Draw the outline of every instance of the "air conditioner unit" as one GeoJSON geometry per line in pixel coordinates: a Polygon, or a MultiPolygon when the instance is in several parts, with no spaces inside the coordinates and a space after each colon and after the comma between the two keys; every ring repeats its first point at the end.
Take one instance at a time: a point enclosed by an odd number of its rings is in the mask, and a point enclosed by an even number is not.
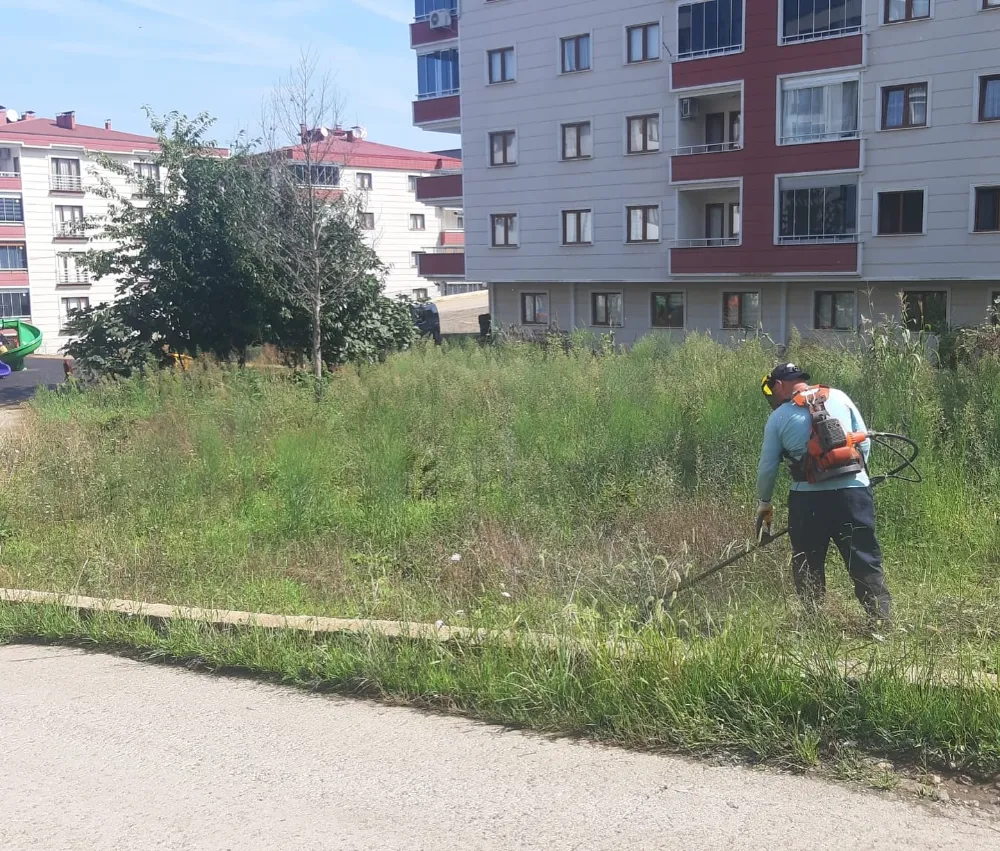
{"type": "Polygon", "coordinates": [[[693,98],[680,98],[680,115],[681,119],[688,119],[697,116],[699,112],[699,108],[698,101],[693,98]]]}
{"type": "Polygon", "coordinates": [[[450,29],[452,27],[453,19],[451,11],[447,9],[433,11],[430,16],[429,21],[430,28],[436,30],[450,29]]]}

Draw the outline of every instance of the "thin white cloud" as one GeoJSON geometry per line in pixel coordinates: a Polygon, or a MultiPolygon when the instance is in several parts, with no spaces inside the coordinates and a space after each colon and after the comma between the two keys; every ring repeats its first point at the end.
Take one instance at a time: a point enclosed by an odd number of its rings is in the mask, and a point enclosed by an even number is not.
{"type": "Polygon", "coordinates": [[[271,68],[283,68],[285,63],[279,60],[266,57],[255,57],[242,52],[210,51],[177,51],[128,48],[117,45],[72,42],[68,43],[57,42],[48,45],[48,49],[61,53],[111,58],[126,60],[139,59],[151,61],[174,61],[195,62],[246,67],[271,68]]]}
{"type": "Polygon", "coordinates": [[[414,19],[414,4],[405,0],[350,0],[354,5],[397,23],[408,24],[414,19]]]}

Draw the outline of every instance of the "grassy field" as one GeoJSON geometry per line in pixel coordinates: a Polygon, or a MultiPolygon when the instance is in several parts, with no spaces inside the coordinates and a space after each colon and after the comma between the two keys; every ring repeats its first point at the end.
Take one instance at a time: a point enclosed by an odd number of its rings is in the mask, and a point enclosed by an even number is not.
{"type": "Polygon", "coordinates": [[[904,431],[920,442],[925,485],[888,484],[878,493],[879,523],[900,628],[881,643],[868,637],[842,567],[830,558],[830,598],[821,617],[807,619],[794,601],[784,541],[693,591],[670,597],[676,576],[711,561],[751,530],[756,455],[767,410],[758,385],[775,356],[755,343],[732,349],[694,337],[680,346],[645,340],[628,352],[523,345],[428,347],[331,377],[319,406],[310,387],[282,375],[199,364],[191,372],[38,397],[22,436],[3,445],[3,486],[12,506],[0,529],[0,585],[266,612],[369,616],[553,633],[567,638],[564,649],[543,648],[526,638],[474,647],[340,637],[317,641],[299,636],[176,625],[163,629],[111,617],[93,618],[42,608],[0,607],[0,635],[95,640],[168,656],[460,710],[482,717],[636,744],[699,751],[722,746],[761,758],[808,764],[858,749],[986,774],[1000,770],[1000,690],[978,676],[1000,670],[1000,363],[989,357],[955,372],[931,369],[911,347],[886,343],[866,351],[794,350],[817,378],[853,395],[873,428],[904,431]]]}

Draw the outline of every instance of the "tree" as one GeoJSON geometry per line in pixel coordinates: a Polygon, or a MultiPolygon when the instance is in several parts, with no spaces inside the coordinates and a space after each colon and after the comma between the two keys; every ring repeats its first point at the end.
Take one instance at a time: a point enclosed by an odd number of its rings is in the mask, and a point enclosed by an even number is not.
{"type": "Polygon", "coordinates": [[[149,349],[165,346],[176,352],[210,351],[221,358],[245,354],[247,347],[263,340],[273,304],[269,282],[271,271],[260,259],[241,224],[243,206],[253,203],[254,182],[245,166],[245,153],[239,150],[230,158],[205,137],[213,121],[203,114],[192,120],[173,112],[162,119],[149,114],[160,148],[141,173],[108,155],[101,159],[102,168],[120,181],[101,176],[98,192],[110,202],[107,217],[92,225],[100,239],[112,243],[112,247],[87,253],[86,264],[97,279],[112,275],[119,279],[116,302],[87,311],[71,328],[82,336],[67,347],[67,353],[82,356],[89,344],[125,337],[149,349]],[[123,181],[128,189],[124,193],[117,188],[123,181]]]}
{"type": "Polygon", "coordinates": [[[339,132],[340,103],[329,76],[320,74],[315,57],[304,53],[299,63],[276,88],[264,116],[263,141],[267,149],[255,159],[259,205],[245,208],[260,258],[272,265],[274,286],[290,312],[308,315],[311,365],[319,394],[324,363],[324,329],[343,321],[348,304],[358,300],[356,291],[363,289],[370,295],[371,282],[384,276],[384,268],[373,248],[367,243],[362,224],[365,196],[352,194],[340,186],[340,173],[350,158],[345,152],[345,135],[339,132]]]}

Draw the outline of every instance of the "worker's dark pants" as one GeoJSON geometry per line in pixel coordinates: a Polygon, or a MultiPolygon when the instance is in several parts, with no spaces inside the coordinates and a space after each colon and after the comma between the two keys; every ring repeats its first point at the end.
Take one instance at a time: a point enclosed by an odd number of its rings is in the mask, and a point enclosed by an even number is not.
{"type": "Polygon", "coordinates": [[[855,487],[828,491],[790,493],[788,509],[790,537],[793,549],[793,570],[796,589],[807,606],[814,607],[822,600],[826,589],[825,560],[831,539],[837,546],[854,583],[856,596],[871,617],[889,618],[891,597],[884,578],[881,553],[875,530],[874,506],[871,489],[855,487]]]}

